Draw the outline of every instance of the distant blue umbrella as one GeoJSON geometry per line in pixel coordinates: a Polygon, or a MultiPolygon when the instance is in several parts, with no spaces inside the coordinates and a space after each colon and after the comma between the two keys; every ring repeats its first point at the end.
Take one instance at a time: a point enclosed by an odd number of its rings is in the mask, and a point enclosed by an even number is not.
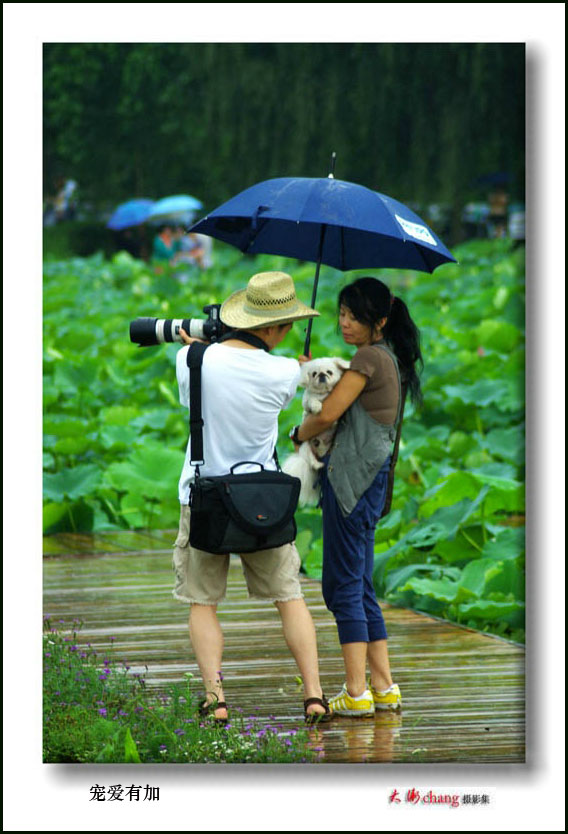
{"type": "Polygon", "coordinates": [[[188,213],[192,213],[202,208],[203,204],[195,198],[189,195],[181,195],[169,196],[161,199],[154,204],[148,216],[148,220],[153,221],[172,219],[181,219],[188,213]]]}
{"type": "Polygon", "coordinates": [[[116,231],[138,225],[145,222],[155,201],[148,199],[133,199],[118,206],[115,210],[107,224],[107,227],[116,231]]]}
{"type": "MultiPolygon", "coordinates": [[[[384,267],[403,268],[432,272],[438,265],[456,260],[436,234],[414,213],[398,201],[360,185],[335,179],[331,173],[328,178],[281,178],[264,181],[245,190],[214,210],[192,227],[191,231],[205,234],[222,240],[249,254],[266,253],[313,261],[317,263],[311,306],[315,306],[320,265],[324,263],[343,271],[355,269],[384,267]]],[[[308,326],[305,350],[307,355],[311,328],[311,319],[308,326]]]]}

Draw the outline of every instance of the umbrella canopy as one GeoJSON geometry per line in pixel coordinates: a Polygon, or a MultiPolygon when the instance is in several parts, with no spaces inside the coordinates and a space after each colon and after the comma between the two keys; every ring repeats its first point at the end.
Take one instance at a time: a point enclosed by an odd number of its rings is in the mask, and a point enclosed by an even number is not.
{"type": "Polygon", "coordinates": [[[133,199],[118,206],[113,213],[107,224],[107,228],[117,231],[134,226],[138,225],[145,222],[154,203],[153,200],[140,198],[142,199],[133,199]]]}
{"type": "MultiPolygon", "coordinates": [[[[415,213],[398,201],[360,185],[335,179],[331,173],[327,178],[280,178],[264,181],[245,190],[213,211],[192,227],[191,231],[205,234],[222,240],[249,254],[266,253],[313,261],[317,264],[310,307],[315,307],[320,265],[324,263],[343,271],[376,267],[405,268],[431,272],[438,266],[455,259],[437,236],[415,213]]],[[[311,318],[308,323],[304,352],[308,356],[312,322],[311,318]]]]}
{"type": "Polygon", "coordinates": [[[281,178],[264,181],[247,189],[217,208],[192,227],[192,231],[203,233],[224,241],[250,254],[263,253],[286,256],[323,263],[342,270],[379,267],[405,268],[431,272],[439,265],[455,259],[432,230],[415,214],[400,202],[360,185],[329,177],[325,178],[281,178]]]}
{"type": "Polygon", "coordinates": [[[154,204],[147,219],[151,221],[174,220],[177,222],[184,222],[188,215],[192,220],[194,212],[202,207],[202,203],[191,195],[181,195],[169,196],[161,199],[154,204]]]}

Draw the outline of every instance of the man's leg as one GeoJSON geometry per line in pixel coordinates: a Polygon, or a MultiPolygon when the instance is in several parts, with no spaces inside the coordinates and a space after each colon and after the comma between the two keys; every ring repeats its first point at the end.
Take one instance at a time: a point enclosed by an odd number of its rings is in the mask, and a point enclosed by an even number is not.
{"type": "MultiPolygon", "coordinates": [[[[316,633],[312,618],[303,598],[299,598],[283,602],[276,600],[275,604],[281,616],[285,640],[298,666],[304,685],[304,699],[313,697],[322,698],[322,690],[319,677],[316,633]]],[[[324,708],[316,704],[308,706],[308,714],[321,714],[325,712],[324,708]]]]}
{"type": "MultiPolygon", "coordinates": [[[[207,703],[224,701],[221,672],[221,667],[224,643],[223,634],[217,616],[217,605],[194,604],[191,605],[189,619],[189,631],[191,641],[200,670],[205,689],[207,703]]],[[[227,712],[223,707],[214,712],[216,718],[227,718],[227,712]]]]}

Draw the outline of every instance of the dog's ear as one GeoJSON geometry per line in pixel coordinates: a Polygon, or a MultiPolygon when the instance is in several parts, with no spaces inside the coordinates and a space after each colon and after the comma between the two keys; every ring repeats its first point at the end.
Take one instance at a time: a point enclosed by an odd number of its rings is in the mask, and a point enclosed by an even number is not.
{"type": "Polygon", "coordinates": [[[304,362],[301,366],[301,372],[299,382],[300,387],[305,387],[308,385],[309,377],[309,373],[312,362],[308,361],[309,362],[304,362]]]}
{"type": "Polygon", "coordinates": [[[333,361],[339,369],[339,370],[344,371],[350,368],[350,361],[339,357],[335,357],[333,361]]]}

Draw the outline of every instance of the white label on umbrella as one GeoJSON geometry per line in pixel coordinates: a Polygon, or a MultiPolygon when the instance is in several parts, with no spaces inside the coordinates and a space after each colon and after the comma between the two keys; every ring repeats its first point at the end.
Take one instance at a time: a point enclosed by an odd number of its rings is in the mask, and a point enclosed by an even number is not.
{"type": "Polygon", "coordinates": [[[399,215],[395,214],[397,220],[401,226],[408,234],[417,239],[433,245],[437,246],[437,242],[430,232],[425,226],[411,222],[400,217],[399,215]]]}

